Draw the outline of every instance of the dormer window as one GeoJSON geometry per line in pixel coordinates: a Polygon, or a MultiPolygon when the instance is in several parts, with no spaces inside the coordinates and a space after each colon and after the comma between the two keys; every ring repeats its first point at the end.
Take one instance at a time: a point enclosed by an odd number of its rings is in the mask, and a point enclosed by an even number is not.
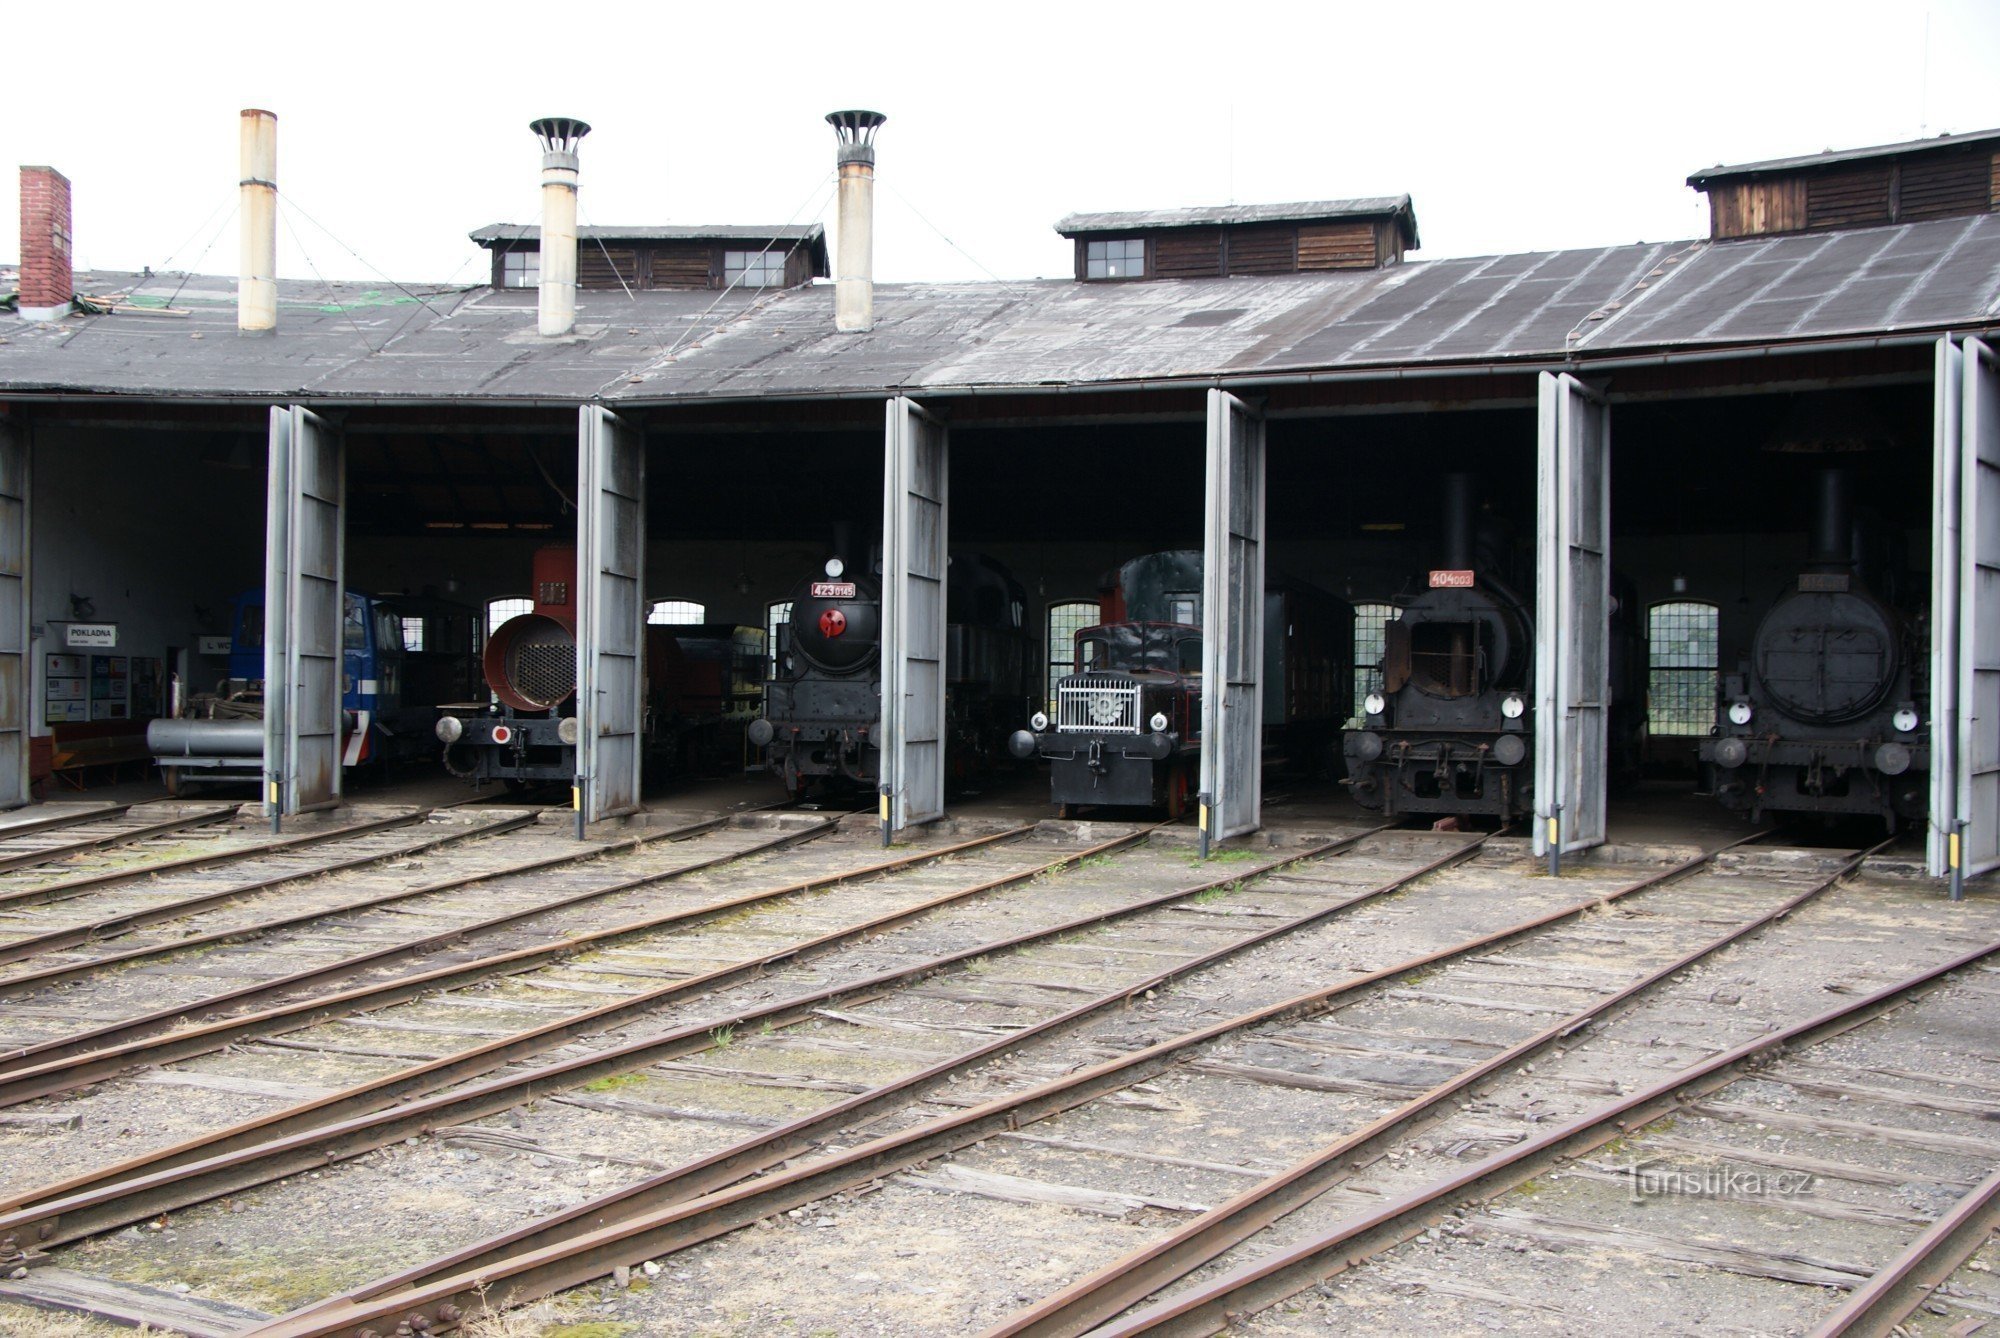
{"type": "Polygon", "coordinates": [[[509,288],[531,288],[539,285],[539,251],[510,250],[501,255],[502,286],[509,288]]]}
{"type": "Polygon", "coordinates": [[[739,286],[753,288],[784,285],[788,251],[775,249],[758,251],[729,250],[725,252],[724,271],[724,286],[739,286]]]}
{"type": "Polygon", "coordinates": [[[1086,279],[1128,279],[1145,277],[1145,242],[1143,238],[1125,238],[1121,239],[1091,240],[1086,243],[1086,279]]]}

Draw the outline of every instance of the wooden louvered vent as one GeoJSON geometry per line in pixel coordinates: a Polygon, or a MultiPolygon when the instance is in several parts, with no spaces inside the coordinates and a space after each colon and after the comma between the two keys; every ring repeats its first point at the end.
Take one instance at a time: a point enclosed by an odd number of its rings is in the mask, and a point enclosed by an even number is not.
{"type": "Polygon", "coordinates": [[[586,289],[618,289],[622,286],[638,288],[637,253],[629,248],[605,248],[593,240],[579,240],[577,254],[577,286],[586,289]]]}
{"type": "Polygon", "coordinates": [[[651,283],[655,288],[705,288],[711,286],[716,277],[711,247],[703,246],[663,246],[654,250],[651,261],[651,283]]]}
{"type": "Polygon", "coordinates": [[[1992,164],[2000,160],[1983,155],[1965,155],[1926,161],[1913,161],[1901,166],[1897,216],[1901,222],[1982,212],[1991,207],[1991,184],[1992,164]]]}
{"type": "Polygon", "coordinates": [[[1855,170],[1821,174],[1807,179],[1807,229],[1867,226],[1891,222],[1891,168],[1883,165],[1855,170]]]}
{"type": "Polygon", "coordinates": [[[1159,278],[1184,278],[1215,277],[1222,274],[1222,232],[1220,228],[1200,228],[1158,233],[1150,241],[1150,275],[1159,278]]]}
{"type": "Polygon", "coordinates": [[[1232,227],[1227,235],[1227,268],[1230,275],[1260,275],[1292,273],[1298,270],[1297,255],[1298,227],[1290,225],[1258,227],[1232,227]]]}
{"type": "Polygon", "coordinates": [[[1377,263],[1377,235],[1375,225],[1366,221],[1342,225],[1301,226],[1298,236],[1298,269],[1308,271],[1374,268],[1377,263]]]}

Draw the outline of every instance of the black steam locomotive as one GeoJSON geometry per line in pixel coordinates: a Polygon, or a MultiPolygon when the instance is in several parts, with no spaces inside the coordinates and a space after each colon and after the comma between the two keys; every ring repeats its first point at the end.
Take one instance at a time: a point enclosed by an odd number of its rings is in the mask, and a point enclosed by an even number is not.
{"type": "Polygon", "coordinates": [[[1736,673],[1725,676],[1714,734],[1698,750],[1713,793],[1723,805],[1759,821],[1765,813],[1878,814],[1892,832],[1900,820],[1922,820],[1928,811],[1929,773],[1928,633],[1921,620],[1897,608],[1894,562],[1853,515],[1850,474],[1828,469],[1819,474],[1807,564],[1767,610],[1736,673]]]}
{"type": "MultiPolygon", "coordinates": [[[[767,686],[764,715],[749,726],[751,743],[767,748],[771,766],[781,774],[788,794],[797,797],[840,785],[873,789],[880,778],[881,604],[879,583],[869,576],[849,573],[838,556],[792,591],[790,616],[778,630],[775,671],[767,686]]],[[[1026,594],[1004,566],[981,554],[954,555],[947,572],[946,757],[949,778],[959,781],[988,769],[1000,754],[1008,727],[1027,708],[1033,671],[1031,648],[1023,627],[1026,594]]]]}
{"type": "MultiPolygon", "coordinates": [[[[1412,813],[1520,819],[1533,813],[1535,655],[1534,610],[1501,574],[1505,564],[1496,541],[1475,542],[1474,480],[1455,473],[1444,478],[1444,541],[1441,566],[1426,572],[1426,589],[1394,600],[1398,613],[1385,625],[1381,688],[1365,697],[1361,726],[1345,733],[1344,743],[1350,792],[1358,803],[1392,816],[1412,813]]],[[[1614,775],[1635,771],[1643,719],[1645,657],[1635,599],[1628,584],[1614,579],[1611,621],[1609,763],[1614,775]]]]}
{"type": "MultiPolygon", "coordinates": [[[[1099,594],[1102,623],[1076,633],[1075,672],[1057,681],[1055,719],[1040,710],[1008,741],[1014,756],[1050,759],[1052,798],[1062,815],[1083,804],[1163,807],[1170,817],[1182,817],[1199,780],[1201,738],[1203,553],[1191,550],[1147,555],[1122,565],[1099,594]]],[[[1266,583],[1263,727],[1265,755],[1311,769],[1338,764],[1333,744],[1352,699],[1353,608],[1325,592],[1298,582],[1278,578],[1266,583]]]]}

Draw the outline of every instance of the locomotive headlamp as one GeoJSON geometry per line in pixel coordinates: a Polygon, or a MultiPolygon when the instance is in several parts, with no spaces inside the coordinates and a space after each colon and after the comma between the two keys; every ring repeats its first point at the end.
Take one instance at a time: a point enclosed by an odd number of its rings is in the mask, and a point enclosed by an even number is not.
{"type": "Polygon", "coordinates": [[[1385,711],[1386,701],[1383,695],[1379,693],[1368,693],[1364,699],[1364,709],[1366,714],[1371,716],[1380,715],[1385,711]]]}
{"type": "Polygon", "coordinates": [[[1729,721],[1739,727],[1748,725],[1753,717],[1753,708],[1749,702],[1740,700],[1730,704],[1727,712],[1729,721]]]}
{"type": "Polygon", "coordinates": [[[1714,758],[1721,767],[1733,769],[1742,766],[1747,759],[1747,745],[1742,739],[1732,738],[1725,738],[1717,741],[1714,750],[1714,758]]]}
{"type": "Polygon", "coordinates": [[[760,717],[750,722],[746,731],[748,739],[753,746],[760,748],[767,746],[774,736],[775,731],[771,721],[760,717]]]}
{"type": "Polygon", "coordinates": [[[840,558],[834,557],[827,560],[824,568],[826,576],[832,580],[838,580],[844,573],[844,563],[840,558]]]}
{"type": "Polygon", "coordinates": [[[463,721],[457,717],[448,715],[440,718],[435,724],[435,733],[438,739],[448,745],[459,740],[463,734],[463,721]]]}
{"type": "Polygon", "coordinates": [[[1920,723],[1918,713],[1910,707],[1904,707],[1896,711],[1891,719],[1896,730],[1903,733],[1910,733],[1915,731],[1920,723]]]}
{"type": "Polygon", "coordinates": [[[1166,731],[1170,722],[1168,716],[1163,712],[1156,712],[1150,719],[1149,724],[1151,729],[1156,733],[1162,733],[1166,731]]]}
{"type": "Polygon", "coordinates": [[[1049,723],[1049,718],[1045,712],[1037,711],[1030,718],[1030,726],[1034,732],[1039,733],[1047,730],[1049,723]]]}
{"type": "Polygon", "coordinates": [[[1525,701],[1519,694],[1511,694],[1504,698],[1501,704],[1501,710],[1504,717],[1510,720],[1520,719],[1525,714],[1525,701]]]}
{"type": "Polygon", "coordinates": [[[557,732],[560,742],[566,746],[575,746],[580,736],[580,722],[576,716],[564,717],[559,723],[557,732]]]}
{"type": "Polygon", "coordinates": [[[1873,755],[1877,769],[1885,775],[1896,776],[1908,771],[1913,759],[1910,749],[1902,743],[1891,741],[1880,744],[1873,755]]]}

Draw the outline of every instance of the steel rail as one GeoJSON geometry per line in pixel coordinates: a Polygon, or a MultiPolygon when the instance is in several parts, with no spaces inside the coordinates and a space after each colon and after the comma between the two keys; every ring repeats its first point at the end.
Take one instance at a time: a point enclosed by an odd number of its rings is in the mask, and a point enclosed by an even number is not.
{"type": "MultiPolygon", "coordinates": [[[[1164,1070],[1179,1051],[1282,1016],[1320,1012],[1340,996],[1397,978],[1448,958],[1476,953],[1683,876],[1730,849],[1765,835],[1757,832],[1665,871],[1511,927],[1193,1032],[998,1101],[743,1187],[749,1195],[770,1186],[777,1201],[750,1201],[715,1187],[807,1150],[832,1113],[849,1116],[876,1097],[872,1092],[586,1204],[290,1314],[257,1334],[362,1336],[373,1323],[406,1310],[440,1330],[480,1305],[523,1301],[589,1280],[630,1257],[654,1257],[720,1235],[756,1220],[1082,1104],[1164,1070]],[[636,1252],[619,1219],[631,1217],[626,1202],[643,1194],[662,1206],[633,1221],[639,1232],[652,1232],[636,1252]],[[719,1226],[672,1207],[703,1193],[731,1219],[719,1226]],[[365,1318],[317,1326],[306,1321],[354,1307],[366,1308],[365,1318]],[[794,1192],[801,1179],[817,1182],[809,1193],[794,1192]],[[882,1146],[900,1144],[900,1155],[882,1156],[882,1146]],[[741,1165],[745,1153],[755,1150],[759,1159],[741,1165]],[[565,1258],[565,1241],[582,1262],[565,1258]]],[[[1000,1037],[964,1061],[1017,1048],[1035,1029],[1000,1037]]],[[[1388,884],[1399,886],[1473,853],[1478,843],[1388,884]]],[[[948,1073],[959,1061],[947,1061],[900,1084],[948,1073]]],[[[1156,982],[1127,985],[1108,998],[1128,999],[1156,982]]],[[[1567,1028],[1573,1030],[1617,1001],[1605,1000],[1567,1028]]],[[[1805,899],[1801,895],[1759,918],[1774,919],[1805,899]]],[[[1173,967],[1159,979],[1187,973],[1199,963],[1173,967]]],[[[1255,936],[1258,943],[1292,927],[1280,926],[1255,936]]],[[[1245,941],[1211,956],[1225,956],[1254,944],[1245,941]]],[[[1314,914],[1320,919],[1352,902],[1314,914]]],[[[1076,1010],[1093,1011],[1102,1000],[1076,1010]]]]}
{"type": "MultiPolygon", "coordinates": [[[[662,1002],[752,978],[780,962],[806,960],[836,945],[880,934],[935,910],[1148,839],[1151,827],[1069,853],[1032,867],[958,889],[772,952],[660,987],[434,1061],[140,1158],[0,1200],[0,1251],[12,1249],[32,1229],[36,1243],[58,1244],[193,1202],[349,1157],[431,1128],[449,1096],[418,1106],[396,1104],[564,1045],[574,1037],[642,1015],[662,1002]],[[329,1148],[327,1139],[360,1139],[329,1148]],[[385,1120],[397,1121],[385,1134],[380,1130],[385,1120]]],[[[751,1024],[772,1011],[767,1009],[666,1032],[677,1054],[708,1047],[719,1027],[751,1024]]],[[[803,891],[931,861],[965,848],[961,844],[813,880],[803,891]]],[[[815,1004],[881,989],[892,977],[929,971],[926,964],[814,995],[815,1004]]],[[[501,1090],[538,1091],[548,1070],[538,1070],[480,1088],[470,1095],[490,1103],[501,1090]]],[[[662,1041],[656,1036],[590,1057],[648,1054],[662,1041]]],[[[500,1101],[501,1109],[524,1098],[500,1101]]]]}
{"type": "Polygon", "coordinates": [[[14,891],[0,892],[0,910],[66,899],[118,882],[231,863],[422,822],[432,810],[419,809],[408,813],[356,823],[321,831],[263,840],[229,850],[205,855],[190,856],[132,868],[107,871],[14,891]]]}
{"type": "MultiPolygon", "coordinates": [[[[533,813],[443,833],[392,851],[360,855],[304,871],[293,871],[211,892],[0,943],[0,966],[115,938],[136,929],[186,916],[238,898],[296,882],[419,854],[461,841],[506,833],[537,821],[533,813]]],[[[0,977],[0,998],[28,987],[85,975],[112,964],[183,951],[331,915],[332,910],[297,915],[244,928],[214,932],[82,962],[67,963],[27,973],[0,977]]],[[[361,909],[432,889],[422,889],[352,904],[342,910],[361,909]]]]}
{"type": "Polygon", "coordinates": [[[133,803],[114,802],[74,813],[60,813],[29,819],[18,823],[0,824],[0,842],[19,836],[67,828],[122,815],[134,807],[133,803]]]}
{"type": "MultiPolygon", "coordinates": [[[[1364,1164],[1456,1096],[1511,1067],[1535,1058],[1544,1050],[1623,1007],[1693,965],[1765,929],[1831,889],[1883,847],[1876,846],[1809,887],[1607,995],[1474,1064],[1231,1199],[1191,1219],[1171,1233],[1116,1260],[985,1331],[981,1338],[1083,1334],[1207,1263],[1332,1187],[1341,1177],[1342,1167],[1364,1164]]],[[[1616,894],[1620,897],[1686,877],[1722,854],[1768,834],[1759,832],[1725,844],[1616,894]]]]}
{"type": "Polygon", "coordinates": [[[1962,1265],[1981,1249],[2000,1225],[2000,1171],[1996,1171],[1964,1196],[1867,1282],[1853,1290],[1841,1307],[1810,1330],[1810,1338],[1843,1338],[1846,1334],[1886,1338],[1962,1265]]]}
{"type": "MultiPolygon", "coordinates": [[[[148,1046],[148,1038],[170,1035],[159,1051],[185,1040],[207,1042],[218,1034],[248,1035],[243,1026],[336,1000],[354,1001],[430,975],[393,979],[376,986],[299,999],[297,993],[352,977],[364,968],[382,968],[562,909],[687,876],[823,835],[836,828],[839,819],[831,819],[670,870],[631,878],[373,950],[130,1019],[20,1047],[0,1055],[0,1107],[81,1085],[130,1065],[136,1048],[148,1063],[164,1062],[148,1046]],[[280,999],[290,1000],[266,1013],[229,1016],[176,1032],[195,1014],[212,1017],[219,1009],[246,1008],[280,999]],[[70,1079],[51,1089],[45,1081],[52,1067],[70,1079]]],[[[620,936],[709,917],[766,899],[767,893],[708,904],[448,966],[441,972],[472,979],[493,969],[517,968],[620,936]]]]}
{"type": "Polygon", "coordinates": [[[1448,1203],[1475,1203],[1511,1190],[1556,1162],[1574,1158],[1638,1129],[1740,1078],[1743,1067],[1792,1047],[1811,1045],[1864,1024],[1917,997],[1946,976],[2000,952],[2000,941],[1993,941],[1849,1003],[1736,1046],[1440,1180],[1345,1221],[1320,1236],[1277,1251],[1185,1295],[1153,1304],[1092,1332],[1102,1338],[1139,1334],[1210,1334],[1220,1332],[1241,1316],[1269,1306],[1420,1234],[1448,1203]]]}
{"type": "MultiPolygon", "coordinates": [[[[721,815],[660,831],[579,847],[494,870],[460,875],[415,887],[243,927],[228,928],[79,962],[65,963],[22,974],[0,977],[0,998],[32,985],[36,987],[93,973],[103,968],[259,935],[313,921],[373,909],[414,898],[585,861],[658,843],[682,841],[727,826],[731,815],[721,815]]],[[[51,941],[39,951],[47,952],[113,937],[146,924],[188,913],[186,902],[164,907],[158,916],[150,909],[40,936],[51,941]],[[96,930],[83,938],[59,941],[81,930],[96,930]]],[[[507,832],[537,821],[533,813],[438,837],[383,855],[374,855],[308,872],[286,875],[265,886],[273,886],[292,879],[313,878],[377,860],[402,858],[459,841],[507,832]]],[[[240,888],[207,900],[226,900],[247,890],[240,888]]],[[[0,1072],[4,1072],[9,1056],[0,1055],[0,1072]]],[[[542,909],[560,909],[564,903],[547,903],[542,909]]]]}
{"type": "MultiPolygon", "coordinates": [[[[64,845],[0,856],[0,873],[47,864],[76,855],[106,850],[182,830],[227,820],[235,815],[235,806],[225,806],[195,815],[185,815],[102,836],[69,842],[64,845]]],[[[20,833],[0,832],[0,842],[20,833]]],[[[129,805],[119,812],[129,811],[129,805]]]]}

